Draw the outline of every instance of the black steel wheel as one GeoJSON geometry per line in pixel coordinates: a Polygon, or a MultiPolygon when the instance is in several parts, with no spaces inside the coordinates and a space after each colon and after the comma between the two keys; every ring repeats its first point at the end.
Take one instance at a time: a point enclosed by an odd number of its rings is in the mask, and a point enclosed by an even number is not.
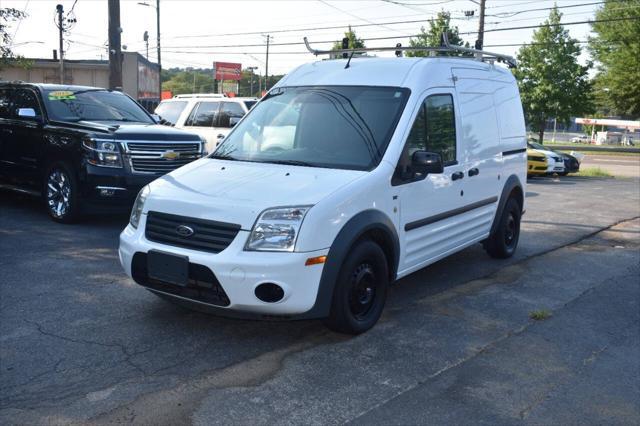
{"type": "Polygon", "coordinates": [[[350,251],[342,266],[334,290],[330,315],[324,322],[328,327],[338,332],[350,334],[360,334],[373,327],[380,317],[384,307],[389,279],[389,271],[386,256],[378,244],[369,240],[364,240],[357,243],[350,251]]]}
{"type": "Polygon", "coordinates": [[[520,232],[521,210],[520,206],[516,199],[510,198],[507,202],[495,230],[484,243],[485,249],[490,256],[496,258],[509,258],[515,253],[518,244],[520,232]]]}

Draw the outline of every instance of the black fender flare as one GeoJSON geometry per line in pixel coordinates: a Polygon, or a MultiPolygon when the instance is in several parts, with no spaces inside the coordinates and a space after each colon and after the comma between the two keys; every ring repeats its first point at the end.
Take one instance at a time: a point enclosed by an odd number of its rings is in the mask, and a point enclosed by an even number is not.
{"type": "Polygon", "coordinates": [[[370,209],[360,212],[347,221],[335,238],[329,250],[323,269],[314,305],[310,310],[298,316],[301,319],[324,318],[329,315],[335,286],[342,264],[352,246],[364,235],[368,232],[375,231],[385,242],[383,249],[389,260],[390,280],[395,280],[400,256],[400,245],[398,235],[394,225],[390,218],[379,210],[370,209]]]}
{"type": "Polygon", "coordinates": [[[510,195],[514,189],[519,188],[523,198],[519,201],[522,209],[524,205],[524,198],[525,194],[521,183],[517,175],[513,175],[509,176],[503,187],[499,201],[498,207],[491,227],[490,235],[493,235],[498,224],[500,218],[503,212],[510,195]]]}

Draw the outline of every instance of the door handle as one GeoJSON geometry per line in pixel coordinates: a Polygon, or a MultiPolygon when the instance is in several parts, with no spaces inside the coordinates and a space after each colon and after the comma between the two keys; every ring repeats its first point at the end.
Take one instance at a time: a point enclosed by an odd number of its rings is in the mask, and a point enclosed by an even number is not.
{"type": "Polygon", "coordinates": [[[468,174],[469,177],[477,176],[479,173],[479,169],[477,168],[471,168],[473,169],[469,169],[468,174]]]}
{"type": "Polygon", "coordinates": [[[218,139],[222,139],[226,136],[222,134],[218,134],[217,137],[218,139]]]}
{"type": "Polygon", "coordinates": [[[459,171],[452,174],[451,177],[452,181],[453,181],[465,178],[464,177],[464,173],[459,171]]]}

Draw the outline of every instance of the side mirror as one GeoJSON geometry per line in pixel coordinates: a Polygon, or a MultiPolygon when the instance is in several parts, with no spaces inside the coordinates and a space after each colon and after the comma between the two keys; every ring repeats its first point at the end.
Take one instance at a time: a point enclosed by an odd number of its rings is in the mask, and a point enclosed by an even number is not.
{"type": "Polygon", "coordinates": [[[229,125],[230,127],[234,127],[241,119],[242,118],[236,117],[230,117],[229,121],[229,125]]]}
{"type": "Polygon", "coordinates": [[[36,121],[38,120],[38,116],[33,108],[19,108],[18,111],[18,116],[19,118],[31,120],[36,121]]]}
{"type": "Polygon", "coordinates": [[[157,114],[151,114],[151,115],[155,122],[159,124],[164,124],[161,122],[165,121],[161,118],[161,116],[157,114]]]}
{"type": "Polygon", "coordinates": [[[413,152],[411,159],[411,170],[415,173],[425,176],[429,174],[438,174],[443,173],[443,162],[440,154],[421,150],[413,152]]]}

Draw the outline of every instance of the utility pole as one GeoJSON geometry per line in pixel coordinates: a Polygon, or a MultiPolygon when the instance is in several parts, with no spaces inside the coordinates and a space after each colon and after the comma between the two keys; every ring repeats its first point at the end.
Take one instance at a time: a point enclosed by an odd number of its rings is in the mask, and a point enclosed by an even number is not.
{"type": "Polygon", "coordinates": [[[148,31],[145,31],[143,35],[143,41],[145,42],[146,46],[146,58],[148,61],[149,45],[149,36],[148,31]]]}
{"type": "Polygon", "coordinates": [[[482,50],[484,41],[484,30],[485,8],[485,1],[487,0],[480,0],[479,8],[480,7],[479,23],[478,38],[476,42],[476,49],[481,50],[482,50]]]}
{"type": "Polygon", "coordinates": [[[60,80],[60,84],[64,84],[64,72],[63,49],[63,35],[64,31],[63,22],[63,8],[62,4],[58,4],[56,7],[58,17],[59,39],[59,62],[60,80]]]}
{"type": "Polygon", "coordinates": [[[162,98],[162,83],[161,72],[162,68],[161,61],[160,33],[160,0],[156,0],[156,9],[157,31],[157,60],[158,64],[159,84],[159,102],[162,98]]]}
{"type": "Polygon", "coordinates": [[[122,90],[123,83],[122,80],[122,63],[121,40],[120,9],[120,4],[119,0],[108,0],[108,10],[109,18],[108,22],[109,44],[109,88],[112,90],[122,90]]]}
{"type": "Polygon", "coordinates": [[[265,74],[265,81],[264,90],[267,91],[268,89],[268,75],[269,51],[269,46],[271,37],[270,35],[266,35],[266,53],[265,74]]]}
{"type": "Polygon", "coordinates": [[[253,97],[253,92],[254,94],[253,87],[253,81],[254,71],[258,68],[254,66],[251,67],[247,67],[247,71],[248,69],[250,72],[250,97],[253,97]]]}

